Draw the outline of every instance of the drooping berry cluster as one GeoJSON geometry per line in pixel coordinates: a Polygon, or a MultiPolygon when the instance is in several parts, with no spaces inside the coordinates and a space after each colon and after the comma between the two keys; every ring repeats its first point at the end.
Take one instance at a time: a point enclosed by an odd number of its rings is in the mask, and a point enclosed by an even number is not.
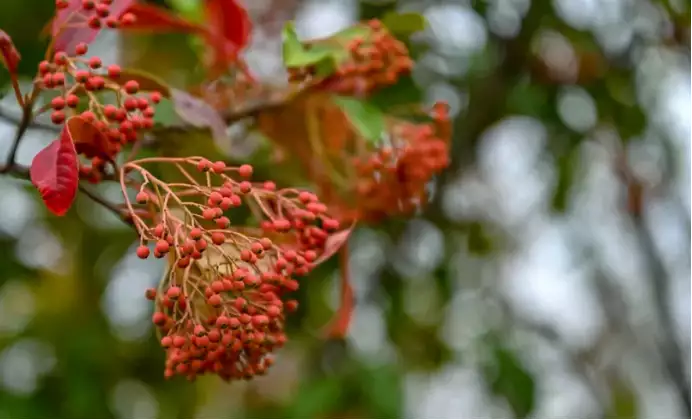
{"type": "Polygon", "coordinates": [[[91,166],[81,166],[80,171],[81,177],[97,183],[104,172],[106,163],[112,161],[125,145],[136,142],[139,131],[153,127],[154,107],[161,99],[161,93],[153,92],[148,95],[136,95],[139,91],[139,83],[135,80],[122,80],[121,68],[117,65],[104,66],[100,58],[95,56],[88,59],[81,57],[87,53],[88,47],[84,42],[76,46],[76,57],[71,57],[63,52],[56,52],[51,61],[43,61],[38,65],[39,81],[46,90],[53,90],[58,93],[50,102],[52,123],[63,124],[69,117],[80,116],[84,122],[81,126],[88,128],[88,133],[75,133],[80,140],[75,142],[76,151],[91,160],[91,166]],[[112,93],[112,102],[106,104],[102,103],[104,91],[112,93]]]}
{"type": "MultiPolygon", "coordinates": [[[[351,31],[357,35],[342,40],[337,36],[332,42],[344,42],[347,56],[339,62],[339,66],[333,74],[319,81],[317,85],[324,89],[338,94],[351,95],[356,94],[361,95],[370,93],[379,88],[395,84],[401,76],[409,73],[414,65],[405,45],[390,34],[380,21],[372,20],[366,24],[362,26],[362,31],[351,31]]],[[[302,82],[313,76],[317,70],[314,66],[289,69],[289,80],[302,82]]]]}
{"type": "Polygon", "coordinates": [[[297,301],[287,299],[286,295],[297,290],[300,285],[296,277],[308,274],[323,250],[328,235],[339,228],[339,223],[327,214],[327,207],[312,193],[293,190],[277,190],[273,182],[253,183],[248,180],[253,171],[252,166],[228,167],[222,162],[213,163],[203,158],[170,159],[166,158],[151,158],[128,163],[126,167],[140,173],[144,181],[136,198],[138,202],[149,207],[153,217],[149,224],[133,213],[133,221],[140,234],[142,245],[136,250],[139,258],[147,258],[151,253],[148,243],[154,243],[153,255],[158,258],[169,257],[171,268],[157,290],[149,290],[146,295],[157,303],[152,320],[162,334],[161,343],[167,354],[165,377],[180,375],[193,379],[200,374],[215,373],[226,380],[248,378],[263,373],[272,363],[270,354],[285,343],[284,323],[286,313],[296,309],[297,301]],[[190,180],[189,184],[166,184],[155,177],[141,165],[155,162],[175,165],[190,180]],[[253,211],[254,226],[243,223],[232,223],[244,206],[253,211]],[[192,175],[196,169],[206,173],[206,183],[198,183],[192,175]]]}
{"type": "Polygon", "coordinates": [[[70,8],[72,4],[80,4],[63,24],[66,27],[83,25],[93,29],[98,29],[105,27],[114,29],[124,25],[128,25],[134,23],[137,17],[130,13],[126,13],[121,16],[113,15],[111,9],[115,0],[56,0],[55,2],[57,11],[64,10],[70,8]]]}

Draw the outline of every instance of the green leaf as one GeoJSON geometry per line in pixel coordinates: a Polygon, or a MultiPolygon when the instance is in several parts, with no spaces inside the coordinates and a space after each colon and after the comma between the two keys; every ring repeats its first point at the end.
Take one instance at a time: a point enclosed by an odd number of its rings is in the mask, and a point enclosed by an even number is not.
{"type": "Polygon", "coordinates": [[[498,343],[493,349],[491,363],[485,370],[485,378],[488,383],[493,394],[503,396],[511,408],[516,418],[527,418],[531,413],[534,407],[535,401],[535,382],[533,378],[523,365],[520,359],[508,348],[507,348],[498,343]]]}
{"type": "Polygon", "coordinates": [[[335,96],[333,99],[335,104],[340,107],[346,115],[350,122],[363,138],[374,143],[379,141],[386,127],[384,115],[381,110],[372,104],[362,100],[347,97],[335,96]]]}
{"type": "Polygon", "coordinates": [[[293,23],[289,22],[285,26],[282,33],[283,41],[283,57],[284,63],[287,68],[295,68],[316,65],[326,60],[333,60],[332,52],[327,49],[321,48],[314,48],[308,49],[301,43],[298,37],[293,23]]]}
{"type": "Polygon", "coordinates": [[[401,36],[409,36],[416,32],[424,30],[426,26],[426,22],[424,17],[417,13],[401,13],[389,12],[382,18],[382,22],[393,34],[401,36]]]}
{"type": "Polygon", "coordinates": [[[199,23],[204,23],[204,15],[202,7],[202,3],[198,0],[167,0],[168,4],[183,17],[192,22],[199,23]]]}

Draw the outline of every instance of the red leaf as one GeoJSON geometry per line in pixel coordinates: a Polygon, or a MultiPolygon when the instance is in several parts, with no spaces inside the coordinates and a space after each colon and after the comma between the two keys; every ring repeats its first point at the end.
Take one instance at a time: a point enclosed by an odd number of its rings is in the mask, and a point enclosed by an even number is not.
{"type": "Polygon", "coordinates": [[[64,215],[70,207],[75,198],[78,186],[78,159],[69,129],[65,124],[61,133],[60,138],[55,140],[34,157],[30,170],[31,181],[37,188],[47,208],[58,217],[64,215]]]}
{"type": "Polygon", "coordinates": [[[126,13],[131,13],[136,17],[136,21],[122,28],[122,30],[130,31],[167,32],[200,33],[206,29],[196,24],[179,17],[165,9],[154,5],[134,3],[127,9],[126,13]]]}
{"type": "MultiPolygon", "coordinates": [[[[56,51],[64,51],[70,54],[74,54],[76,45],[81,42],[90,43],[94,40],[100,31],[100,29],[93,29],[87,26],[85,17],[87,13],[82,10],[82,0],[70,0],[67,8],[59,10],[52,24],[52,34],[54,38],[54,42],[53,46],[56,51]],[[69,25],[80,25],[76,27],[66,27],[69,25]]],[[[119,18],[133,4],[135,0],[114,0],[110,6],[110,17],[119,18]]],[[[94,12],[90,12],[88,16],[92,16],[94,12]]]]}
{"type": "Polygon", "coordinates": [[[15,73],[20,59],[20,55],[16,49],[10,37],[4,31],[0,30],[0,59],[6,66],[10,73],[15,73]]]}
{"type": "Polygon", "coordinates": [[[207,42],[213,52],[213,67],[224,69],[234,62],[239,52],[243,50],[249,43],[252,26],[247,10],[236,0],[205,0],[205,10],[208,27],[207,36],[207,42]]]}
{"type": "Polygon", "coordinates": [[[316,265],[321,263],[327,260],[341,249],[347,242],[355,226],[355,223],[348,228],[333,234],[328,237],[325,244],[324,250],[317,259],[314,264],[316,265]]]}
{"type": "Polygon", "coordinates": [[[348,268],[348,249],[345,247],[341,249],[339,254],[340,258],[339,264],[340,268],[341,293],[340,306],[335,316],[330,323],[326,330],[327,337],[340,339],[345,337],[351,322],[353,316],[353,312],[355,304],[353,289],[350,282],[350,276],[348,268]]]}

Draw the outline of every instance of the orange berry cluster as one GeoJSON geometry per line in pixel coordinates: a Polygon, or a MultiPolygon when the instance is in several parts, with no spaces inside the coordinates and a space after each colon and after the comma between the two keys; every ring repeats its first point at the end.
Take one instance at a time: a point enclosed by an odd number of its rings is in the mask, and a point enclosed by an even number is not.
{"type": "Polygon", "coordinates": [[[88,51],[88,46],[83,42],[76,46],[77,56],[71,57],[63,52],[56,52],[51,61],[42,61],[38,66],[39,81],[45,89],[55,90],[59,93],[50,102],[52,122],[59,125],[64,123],[69,116],[80,116],[89,128],[89,136],[82,133],[73,133],[80,140],[75,142],[76,151],[91,160],[91,166],[80,166],[80,176],[94,182],[98,182],[103,174],[106,163],[113,160],[123,147],[136,141],[141,130],[153,128],[154,106],[163,98],[159,92],[152,92],[148,96],[136,95],[139,91],[139,83],[135,80],[121,80],[121,68],[116,65],[109,65],[104,69],[101,59],[95,56],[88,59],[82,57],[88,51]],[[95,94],[109,91],[114,94],[114,103],[103,105],[95,94]]]}
{"type": "MultiPolygon", "coordinates": [[[[115,16],[111,15],[111,7],[116,0],[72,0],[72,3],[81,3],[77,13],[70,17],[67,24],[72,25],[79,23],[85,23],[90,29],[98,29],[105,27],[114,29],[124,25],[132,24],[136,21],[136,17],[131,13],[126,13],[121,16],[115,16]]],[[[56,0],[55,2],[57,11],[70,8],[70,0],[56,0]]]]}
{"type": "Polygon", "coordinates": [[[393,125],[390,131],[391,146],[385,146],[366,157],[356,159],[354,163],[358,177],[355,186],[357,205],[357,216],[360,220],[377,221],[396,214],[407,215],[424,205],[427,200],[427,184],[437,174],[449,165],[449,119],[444,104],[437,104],[434,109],[432,123],[420,124],[409,122],[398,122],[393,125]]]}
{"type": "MultiPolygon", "coordinates": [[[[160,284],[159,291],[149,290],[146,295],[157,303],[152,320],[162,334],[161,344],[166,350],[165,378],[180,375],[191,379],[206,373],[215,373],[225,380],[244,379],[263,374],[272,362],[271,353],[286,343],[284,328],[285,314],[297,309],[297,302],[285,297],[299,288],[297,277],[308,274],[323,250],[327,235],[339,228],[339,223],[327,215],[327,207],[312,193],[294,190],[277,190],[274,182],[253,183],[247,180],[253,173],[253,166],[228,167],[222,162],[211,162],[202,158],[191,158],[181,162],[208,174],[211,182],[206,185],[192,184],[184,190],[174,192],[169,187],[166,199],[142,188],[136,198],[138,202],[154,206],[159,214],[153,227],[136,220],[142,242],[136,253],[141,258],[148,258],[151,252],[145,242],[154,242],[153,256],[160,258],[168,255],[172,265],[170,275],[160,284]],[[261,209],[262,215],[255,215],[258,227],[232,226],[233,211],[244,205],[261,209]],[[184,208],[177,213],[166,208],[166,203],[175,202],[184,208]],[[228,175],[236,173],[243,180],[236,180],[228,175]]],[[[144,178],[157,185],[158,191],[167,189],[145,171],[144,178]]]]}
{"type": "MultiPolygon", "coordinates": [[[[398,40],[389,33],[379,20],[371,20],[368,24],[363,36],[357,36],[348,40],[345,46],[349,56],[340,63],[339,68],[331,75],[318,83],[319,87],[335,93],[347,95],[357,95],[368,94],[379,88],[395,84],[401,76],[409,73],[413,66],[413,62],[404,43],[398,40]]],[[[294,81],[303,81],[315,73],[315,68],[305,68],[289,69],[289,80],[294,81]]]]}

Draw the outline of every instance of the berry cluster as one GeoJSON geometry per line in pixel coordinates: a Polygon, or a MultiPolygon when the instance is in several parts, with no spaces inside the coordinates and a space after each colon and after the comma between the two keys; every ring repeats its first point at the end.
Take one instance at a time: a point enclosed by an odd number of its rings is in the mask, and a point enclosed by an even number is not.
{"type": "Polygon", "coordinates": [[[310,192],[293,190],[277,190],[274,182],[253,183],[248,180],[253,171],[252,166],[228,167],[222,162],[213,163],[203,158],[151,158],[127,163],[126,167],[140,173],[143,179],[136,201],[150,207],[153,222],[147,224],[130,209],[142,241],[137,253],[140,258],[149,258],[151,251],[147,243],[154,243],[153,255],[158,258],[169,257],[171,268],[157,290],[149,290],[146,295],[157,303],[152,320],[162,334],[161,343],[167,353],[165,376],[181,375],[192,379],[201,374],[212,372],[227,380],[249,378],[262,373],[272,364],[270,354],[286,342],[284,327],[285,314],[297,308],[297,302],[285,297],[300,287],[296,277],[308,274],[323,251],[328,234],[339,229],[339,223],[327,215],[327,207],[310,192]],[[174,164],[190,180],[190,184],[166,184],[141,166],[153,162],[174,164]],[[244,206],[253,211],[254,226],[230,221],[240,219],[238,211],[244,206]],[[196,182],[192,174],[195,169],[205,173],[207,184],[196,182]]]}
{"type": "MultiPolygon", "coordinates": [[[[367,94],[379,88],[395,84],[401,76],[409,73],[414,65],[405,45],[390,34],[379,20],[370,20],[359,34],[346,40],[345,48],[348,54],[334,74],[319,81],[318,86],[328,91],[344,95],[367,94]]],[[[315,74],[316,70],[313,66],[301,68],[289,69],[289,80],[294,81],[303,81],[315,74]]]]}
{"type": "Polygon", "coordinates": [[[56,52],[51,61],[42,61],[39,65],[39,81],[45,89],[57,91],[57,95],[50,102],[52,123],[63,124],[71,116],[81,116],[81,128],[89,130],[89,136],[82,132],[75,144],[76,151],[91,160],[91,166],[81,166],[80,176],[96,183],[101,179],[107,162],[111,162],[124,146],[137,140],[139,131],[153,127],[154,106],[161,100],[161,93],[153,92],[146,96],[137,94],[139,90],[139,83],[135,80],[121,80],[121,68],[116,65],[103,66],[101,59],[95,56],[88,59],[81,57],[87,53],[88,47],[84,42],[76,46],[76,57],[71,57],[63,52],[56,52]],[[101,94],[108,91],[114,94],[112,103],[105,104],[101,102],[104,98],[101,94]]]}
{"type": "Polygon", "coordinates": [[[81,3],[81,7],[77,7],[74,13],[69,16],[68,20],[64,23],[66,27],[69,26],[84,25],[92,29],[99,29],[103,27],[114,29],[124,25],[132,24],[136,21],[136,17],[131,13],[126,13],[121,16],[115,16],[111,14],[111,8],[115,0],[77,0],[70,2],[70,0],[56,0],[55,2],[57,11],[64,10],[70,8],[72,4],[81,3]]]}
{"type": "Polygon", "coordinates": [[[365,158],[358,159],[354,163],[359,176],[355,187],[358,204],[358,218],[367,221],[376,221],[395,214],[408,215],[425,204],[427,200],[427,185],[434,175],[447,167],[449,160],[447,141],[437,136],[432,126],[402,122],[392,127],[392,146],[382,148],[365,158]]]}

